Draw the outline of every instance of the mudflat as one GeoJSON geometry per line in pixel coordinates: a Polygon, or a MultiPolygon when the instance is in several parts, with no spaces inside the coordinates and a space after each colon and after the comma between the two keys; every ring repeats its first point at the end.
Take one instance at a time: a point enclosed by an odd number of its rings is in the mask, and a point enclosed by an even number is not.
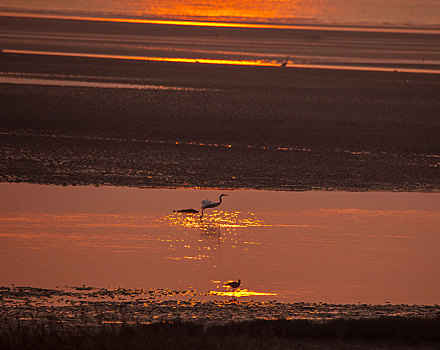
{"type": "Polygon", "coordinates": [[[0,181],[74,185],[107,185],[149,187],[194,187],[305,190],[315,189],[361,191],[440,191],[440,75],[387,72],[265,67],[179,63],[2,53],[0,57],[0,77],[5,80],[0,84],[0,181]]]}

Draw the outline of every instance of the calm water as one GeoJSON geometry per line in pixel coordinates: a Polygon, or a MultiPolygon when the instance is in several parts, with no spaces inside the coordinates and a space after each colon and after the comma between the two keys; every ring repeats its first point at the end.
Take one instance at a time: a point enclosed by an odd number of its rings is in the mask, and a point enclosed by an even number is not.
{"type": "Polygon", "coordinates": [[[280,22],[290,23],[294,22],[309,23],[386,25],[397,26],[440,26],[440,7],[437,0],[390,0],[386,1],[376,0],[353,1],[347,0],[319,0],[289,1],[281,0],[255,1],[248,0],[219,2],[215,1],[173,0],[154,0],[150,1],[130,0],[87,0],[67,1],[35,0],[31,1],[21,0],[2,0],[0,9],[9,9],[39,11],[50,11],[80,14],[88,14],[118,16],[214,20],[264,22],[280,22]]]}
{"type": "Polygon", "coordinates": [[[291,302],[382,303],[435,304],[440,302],[438,271],[440,263],[440,196],[436,194],[404,193],[284,192],[258,191],[230,191],[218,210],[207,211],[202,221],[195,215],[173,213],[173,209],[198,208],[202,199],[216,200],[221,192],[210,190],[188,190],[76,187],[60,187],[24,184],[3,184],[0,189],[0,286],[15,285],[52,288],[85,284],[98,287],[163,288],[204,292],[226,292],[222,282],[240,278],[248,295],[269,294],[267,298],[291,302]]]}

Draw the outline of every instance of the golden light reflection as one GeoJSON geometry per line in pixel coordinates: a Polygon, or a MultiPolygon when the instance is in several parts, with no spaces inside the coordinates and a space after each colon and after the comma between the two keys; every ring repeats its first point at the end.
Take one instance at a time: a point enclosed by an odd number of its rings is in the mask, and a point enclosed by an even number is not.
{"type": "Polygon", "coordinates": [[[214,296],[220,296],[235,297],[239,297],[260,296],[275,296],[278,294],[274,293],[258,292],[246,289],[240,289],[242,290],[232,291],[228,291],[224,292],[220,291],[209,291],[208,294],[214,296]]]}
{"type": "Polygon", "coordinates": [[[47,51],[25,50],[4,49],[3,53],[40,55],[49,56],[75,57],[92,58],[118,59],[123,60],[153,61],[160,62],[187,63],[205,64],[228,65],[253,66],[263,66],[272,67],[279,66],[279,62],[272,60],[236,60],[216,59],[194,58],[165,57],[145,56],[112,55],[108,54],[77,53],[71,52],[57,52],[47,51]]]}
{"type": "Polygon", "coordinates": [[[175,260],[187,259],[188,260],[203,260],[201,259],[209,258],[209,255],[200,255],[196,256],[192,256],[174,257],[167,257],[168,259],[175,260]]]}
{"type": "Polygon", "coordinates": [[[237,211],[231,212],[215,210],[205,214],[201,221],[199,214],[174,213],[165,217],[165,221],[168,225],[189,228],[199,228],[208,232],[212,231],[215,233],[215,228],[236,228],[259,227],[263,226],[263,222],[257,219],[254,213],[245,213],[237,211]]]}
{"type": "Polygon", "coordinates": [[[108,228],[112,227],[124,229],[131,229],[142,228],[146,226],[154,227],[156,222],[153,215],[138,215],[134,216],[129,214],[104,214],[86,213],[64,214],[45,214],[32,213],[28,214],[12,214],[0,217],[0,223],[2,228],[24,228],[28,229],[59,228],[108,228]]]}
{"type": "MultiPolygon", "coordinates": [[[[170,287],[185,290],[190,286],[205,291],[213,290],[212,298],[228,300],[236,296],[238,300],[271,298],[272,292],[278,293],[277,299],[314,301],[318,300],[355,303],[359,300],[378,302],[390,300],[394,302],[437,303],[438,247],[438,232],[440,213],[436,194],[381,193],[361,194],[317,192],[296,193],[252,191],[234,192],[234,200],[219,207],[225,211],[206,210],[202,222],[197,215],[171,214],[176,198],[197,203],[201,191],[185,190],[140,190],[112,188],[61,187],[34,185],[3,184],[3,197],[7,198],[0,216],[1,260],[3,285],[31,280],[40,285],[55,285],[59,283],[86,283],[104,286],[111,280],[127,286],[170,287]],[[242,277],[246,282],[246,287],[262,288],[253,292],[227,290],[220,285],[229,277],[242,277]],[[91,260],[95,267],[84,281],[84,268],[91,260]],[[258,211],[239,213],[231,208],[252,208],[258,211]],[[261,286],[261,273],[264,269],[264,288],[261,286]],[[381,290],[373,287],[383,280],[381,290]],[[33,198],[45,198],[44,205],[33,198]],[[152,204],[142,206],[145,201],[152,204]]],[[[167,298],[174,293],[162,291],[167,298]]]]}
{"type": "MultiPolygon", "coordinates": [[[[199,213],[192,214],[175,212],[157,221],[173,228],[171,235],[174,235],[179,228],[185,231],[178,234],[180,238],[174,242],[170,249],[171,256],[169,258],[175,260],[191,260],[195,262],[205,259],[212,258],[217,256],[217,251],[222,245],[226,245],[231,248],[236,248],[240,245],[238,235],[237,229],[264,226],[262,222],[256,218],[254,213],[219,211],[213,211],[205,214],[201,221],[199,213]],[[194,230],[201,235],[197,237],[192,234],[191,230],[194,230]]],[[[258,245],[258,242],[253,242],[247,241],[243,242],[244,250],[248,250],[251,244],[258,245]]]]}
{"type": "MultiPolygon", "coordinates": [[[[167,2],[167,6],[158,6],[154,8],[155,14],[162,17],[199,18],[208,18],[215,21],[218,20],[235,18],[255,21],[262,18],[275,18],[279,17],[279,12],[281,4],[277,2],[276,6],[267,1],[263,2],[252,2],[251,7],[248,2],[238,1],[228,1],[216,2],[215,6],[206,2],[194,1],[176,1],[174,2],[167,2]]],[[[143,15],[143,11],[139,11],[139,15],[143,15]]],[[[183,22],[181,21],[169,21],[172,22],[183,22]]],[[[196,23],[199,21],[191,21],[196,23]]]]}
{"type": "MultiPolygon", "coordinates": [[[[180,63],[204,64],[219,65],[251,66],[260,67],[279,67],[281,62],[274,60],[237,60],[215,59],[198,58],[170,57],[136,56],[101,54],[81,53],[26,50],[3,49],[2,53],[38,55],[50,56],[73,57],[110,59],[129,60],[180,63]]],[[[392,72],[418,73],[423,74],[440,74],[439,69],[402,67],[388,67],[372,66],[328,64],[306,64],[288,63],[285,67],[292,68],[317,69],[334,70],[369,71],[392,72]]],[[[170,87],[161,86],[157,87],[151,86],[147,89],[180,89],[191,90],[194,88],[170,87]]],[[[282,148],[278,150],[291,150],[288,148],[282,148]]],[[[253,146],[248,147],[253,149],[253,146]]],[[[266,147],[261,148],[266,150],[266,147]]]]}
{"type": "MultiPolygon", "coordinates": [[[[25,18],[34,18],[59,19],[81,21],[103,22],[126,23],[151,24],[183,26],[219,27],[234,28],[246,28],[269,29],[274,29],[315,30],[338,31],[360,32],[399,33],[424,33],[439,34],[440,32],[437,28],[411,28],[399,27],[395,28],[391,27],[359,26],[339,25],[291,24],[255,23],[216,21],[216,16],[209,16],[215,20],[206,21],[188,20],[147,19],[134,18],[90,17],[70,16],[17,12],[13,15],[25,18]]],[[[0,16],[9,16],[10,13],[0,11],[0,16]]],[[[217,14],[218,20],[223,20],[224,15],[217,14]]],[[[156,15],[160,15],[160,11],[156,11],[156,15]]],[[[191,10],[192,16],[195,10],[191,10]]],[[[211,7],[209,12],[212,13],[211,7]]],[[[244,16],[241,13],[240,17],[244,16]]],[[[255,16],[253,20],[257,19],[255,16]]]]}

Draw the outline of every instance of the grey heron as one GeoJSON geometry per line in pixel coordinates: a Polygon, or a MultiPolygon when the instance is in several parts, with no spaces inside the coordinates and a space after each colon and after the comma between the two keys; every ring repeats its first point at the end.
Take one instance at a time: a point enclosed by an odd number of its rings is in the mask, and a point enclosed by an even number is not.
{"type": "Polygon", "coordinates": [[[214,202],[207,200],[202,200],[202,204],[201,206],[202,212],[200,218],[201,220],[203,216],[203,214],[205,209],[212,208],[219,206],[222,202],[222,197],[227,196],[229,196],[225,194],[221,194],[219,197],[219,202],[214,202]]]}

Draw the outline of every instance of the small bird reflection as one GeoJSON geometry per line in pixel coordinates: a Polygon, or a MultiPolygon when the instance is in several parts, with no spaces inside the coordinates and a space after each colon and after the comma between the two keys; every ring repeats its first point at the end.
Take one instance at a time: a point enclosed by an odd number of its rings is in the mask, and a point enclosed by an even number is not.
{"type": "Polygon", "coordinates": [[[218,231],[223,228],[229,231],[240,228],[254,227],[258,227],[264,224],[254,216],[256,215],[252,213],[233,212],[219,211],[214,210],[205,220],[199,220],[198,216],[190,213],[182,212],[176,212],[161,219],[171,226],[176,226],[190,228],[199,228],[204,232],[208,234],[217,234],[218,231]]]}
{"type": "Polygon", "coordinates": [[[203,224],[200,227],[201,240],[200,241],[204,246],[204,248],[213,249],[220,248],[221,246],[221,226],[217,225],[207,224],[209,225],[203,224]]]}
{"type": "Polygon", "coordinates": [[[246,289],[240,289],[238,290],[233,292],[229,291],[225,292],[219,291],[209,291],[210,295],[221,296],[229,296],[244,297],[265,296],[274,296],[278,295],[276,293],[260,292],[250,290],[246,289]]]}
{"type": "Polygon", "coordinates": [[[221,226],[217,224],[201,224],[200,228],[201,232],[201,234],[211,236],[220,236],[221,232],[221,226]]]}

